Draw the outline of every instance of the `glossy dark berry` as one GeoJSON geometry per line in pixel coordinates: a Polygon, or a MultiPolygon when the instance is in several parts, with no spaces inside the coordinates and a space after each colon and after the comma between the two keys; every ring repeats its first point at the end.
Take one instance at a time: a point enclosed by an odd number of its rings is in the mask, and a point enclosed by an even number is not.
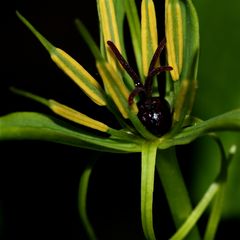
{"type": "Polygon", "coordinates": [[[123,57],[116,47],[113,42],[109,41],[107,42],[109,46],[122,66],[128,73],[133,80],[135,85],[135,89],[131,93],[128,99],[129,105],[131,105],[135,96],[139,95],[140,99],[137,105],[139,110],[138,117],[145,127],[153,134],[158,136],[162,136],[170,130],[172,122],[172,116],[171,109],[168,102],[165,99],[165,89],[161,91],[161,95],[158,97],[152,97],[152,91],[153,77],[163,72],[172,70],[172,67],[168,66],[164,66],[156,67],[155,66],[164,47],[165,47],[166,41],[164,38],[160,43],[154,54],[150,64],[147,77],[144,84],[141,82],[139,77],[123,57]]]}
{"type": "Polygon", "coordinates": [[[138,113],[138,117],[143,124],[149,131],[155,135],[159,136],[163,135],[168,132],[171,126],[172,122],[172,116],[171,112],[170,107],[167,101],[163,98],[156,97],[152,97],[147,99],[143,101],[138,102],[138,107],[139,111],[138,113]]]}

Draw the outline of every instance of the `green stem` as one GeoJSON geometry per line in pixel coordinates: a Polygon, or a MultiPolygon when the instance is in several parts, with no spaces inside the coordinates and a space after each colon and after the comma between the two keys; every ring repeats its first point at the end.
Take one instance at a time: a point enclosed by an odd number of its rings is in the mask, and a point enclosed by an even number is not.
{"type": "Polygon", "coordinates": [[[226,156],[222,142],[216,135],[212,135],[217,143],[219,147],[221,155],[221,169],[218,177],[217,178],[220,186],[219,191],[216,196],[213,204],[208,222],[206,230],[204,236],[204,240],[210,240],[214,239],[220,219],[222,211],[223,206],[225,189],[226,185],[227,177],[227,173],[228,167],[233,157],[236,153],[237,147],[236,149],[236,145],[232,145],[230,149],[229,150],[228,156],[226,156]]]}
{"type": "MultiPolygon", "coordinates": [[[[156,165],[162,184],[164,188],[169,205],[172,215],[176,228],[179,228],[185,221],[191,213],[192,209],[191,201],[190,200],[180,169],[176,158],[175,149],[171,148],[172,149],[162,150],[157,152],[157,156],[156,165]]],[[[195,240],[200,239],[199,232],[195,226],[189,234],[187,239],[193,239],[195,240]]]]}
{"type": "Polygon", "coordinates": [[[225,184],[223,181],[220,185],[220,188],[214,200],[211,212],[208,222],[205,234],[204,236],[204,240],[213,240],[215,236],[217,229],[218,225],[221,215],[223,205],[225,189],[225,184]]]}
{"type": "Polygon", "coordinates": [[[89,239],[92,240],[96,240],[97,238],[95,234],[92,226],[88,218],[87,213],[87,193],[89,181],[92,170],[94,164],[92,163],[87,166],[83,172],[81,177],[80,179],[78,197],[78,206],[80,217],[87,234],[89,239]]]}
{"type": "Polygon", "coordinates": [[[150,142],[146,142],[142,147],[142,159],[141,192],[141,209],[142,225],[143,229],[146,239],[151,240],[156,240],[153,227],[152,204],[153,206],[153,195],[154,183],[155,165],[157,147],[156,144],[150,142]]]}
{"type": "MultiPolygon", "coordinates": [[[[212,183],[207,191],[204,195],[203,197],[196,207],[191,213],[190,215],[187,219],[178,230],[170,239],[171,240],[178,240],[185,239],[185,237],[193,227],[206,209],[209,205],[213,198],[219,190],[220,184],[215,182],[213,183],[212,183]]],[[[194,239],[194,238],[195,237],[191,238],[194,239]]]]}

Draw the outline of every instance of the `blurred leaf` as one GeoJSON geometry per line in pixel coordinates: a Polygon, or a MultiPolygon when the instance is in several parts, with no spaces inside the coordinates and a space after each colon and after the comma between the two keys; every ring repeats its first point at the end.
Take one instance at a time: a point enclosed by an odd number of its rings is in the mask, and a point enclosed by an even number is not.
{"type": "MultiPolygon", "coordinates": [[[[240,33],[237,29],[240,24],[240,17],[239,12],[240,6],[240,2],[236,0],[231,1],[231,4],[227,4],[223,1],[216,2],[212,1],[203,0],[194,2],[197,8],[200,22],[201,51],[198,80],[199,85],[194,108],[194,115],[203,118],[208,118],[236,108],[240,108],[240,97],[239,93],[240,85],[238,67],[239,69],[239,60],[240,50],[239,46],[240,38],[240,33]]],[[[219,156],[214,144],[210,141],[203,139],[196,142],[193,146],[196,150],[193,157],[194,161],[193,168],[191,172],[192,177],[191,181],[192,187],[192,192],[196,202],[208,185],[211,180],[215,175],[219,168],[218,161],[219,156]]],[[[223,133],[219,134],[224,144],[225,148],[229,148],[233,143],[238,144],[238,150],[229,168],[229,173],[226,187],[223,213],[225,217],[240,218],[240,191],[239,187],[240,177],[240,153],[239,148],[240,138],[240,134],[232,132],[230,133],[223,133]]]]}

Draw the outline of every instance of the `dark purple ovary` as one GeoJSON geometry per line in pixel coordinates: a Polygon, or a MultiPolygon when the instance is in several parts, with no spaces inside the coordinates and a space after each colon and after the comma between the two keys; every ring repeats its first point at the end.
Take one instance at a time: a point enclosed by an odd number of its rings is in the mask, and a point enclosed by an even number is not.
{"type": "Polygon", "coordinates": [[[140,100],[137,105],[138,105],[139,112],[138,113],[138,117],[145,127],[153,134],[157,136],[161,136],[168,132],[170,130],[172,123],[172,116],[169,104],[168,103],[164,98],[156,97],[152,97],[144,100],[140,100]]]}

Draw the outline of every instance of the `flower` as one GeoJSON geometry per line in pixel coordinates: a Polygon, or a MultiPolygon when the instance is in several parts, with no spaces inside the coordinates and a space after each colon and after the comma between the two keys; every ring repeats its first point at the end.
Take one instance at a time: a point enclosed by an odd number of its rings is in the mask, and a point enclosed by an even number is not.
{"type": "MultiPolygon", "coordinates": [[[[156,75],[161,67],[158,53],[153,65],[152,61],[155,52],[158,47],[158,41],[157,22],[153,0],[142,0],[141,7],[141,22],[138,15],[135,1],[129,0],[120,3],[116,1],[98,0],[98,7],[101,37],[101,47],[99,48],[81,21],[77,19],[76,24],[82,36],[88,45],[96,60],[97,68],[103,82],[103,86],[82,66],[64,51],[56,47],[44,37],[17,11],[18,18],[27,26],[43,45],[49,53],[51,58],[63,72],[69,76],[92,101],[100,106],[106,107],[115,117],[122,129],[116,129],[96,119],[90,117],[54,100],[48,100],[22,90],[11,88],[14,92],[37,101],[47,106],[56,114],[81,125],[92,129],[97,132],[88,131],[80,128],[76,129],[64,122],[40,113],[14,113],[0,118],[1,129],[0,140],[13,139],[39,139],[57,142],[100,151],[123,153],[142,152],[141,203],[142,222],[144,233],[147,239],[155,239],[152,216],[152,208],[155,165],[163,182],[175,223],[177,228],[181,226],[191,213],[192,209],[183,181],[176,162],[173,147],[177,145],[187,144],[199,137],[220,130],[240,130],[240,109],[234,110],[206,121],[190,116],[197,86],[197,75],[199,52],[199,30],[197,14],[191,0],[183,2],[175,0],[166,0],[165,7],[165,17],[167,60],[168,64],[173,70],[167,74],[167,91],[160,97],[169,103],[172,114],[171,126],[167,133],[159,137],[150,132],[139,116],[141,93],[145,91],[144,80],[151,78],[156,86],[156,75]],[[135,73],[128,65],[119,64],[120,54],[127,59],[126,50],[124,46],[122,27],[125,14],[127,16],[138,73],[137,79],[142,81],[135,81],[135,85],[140,88],[135,88],[132,78],[136,80],[135,73]],[[178,186],[180,190],[179,202],[184,204],[185,208],[175,203],[169,180],[169,175],[178,186]],[[168,170],[168,166],[164,165],[164,159],[170,164],[173,171],[176,175],[173,178],[168,170]],[[140,102],[132,99],[139,94],[140,102]],[[115,14],[117,5],[119,14],[115,14]],[[159,155],[163,160],[159,161],[159,155]]],[[[211,191],[213,197],[220,188],[220,184],[211,191]]],[[[189,224],[188,232],[194,225],[189,224]]],[[[228,164],[224,164],[224,172],[226,169],[228,164]]],[[[236,152],[231,150],[231,156],[236,152]]],[[[222,159],[226,160],[224,153],[222,159]]],[[[165,46],[160,44],[160,48],[165,46]]],[[[153,92],[154,95],[159,93],[153,92]]]]}

